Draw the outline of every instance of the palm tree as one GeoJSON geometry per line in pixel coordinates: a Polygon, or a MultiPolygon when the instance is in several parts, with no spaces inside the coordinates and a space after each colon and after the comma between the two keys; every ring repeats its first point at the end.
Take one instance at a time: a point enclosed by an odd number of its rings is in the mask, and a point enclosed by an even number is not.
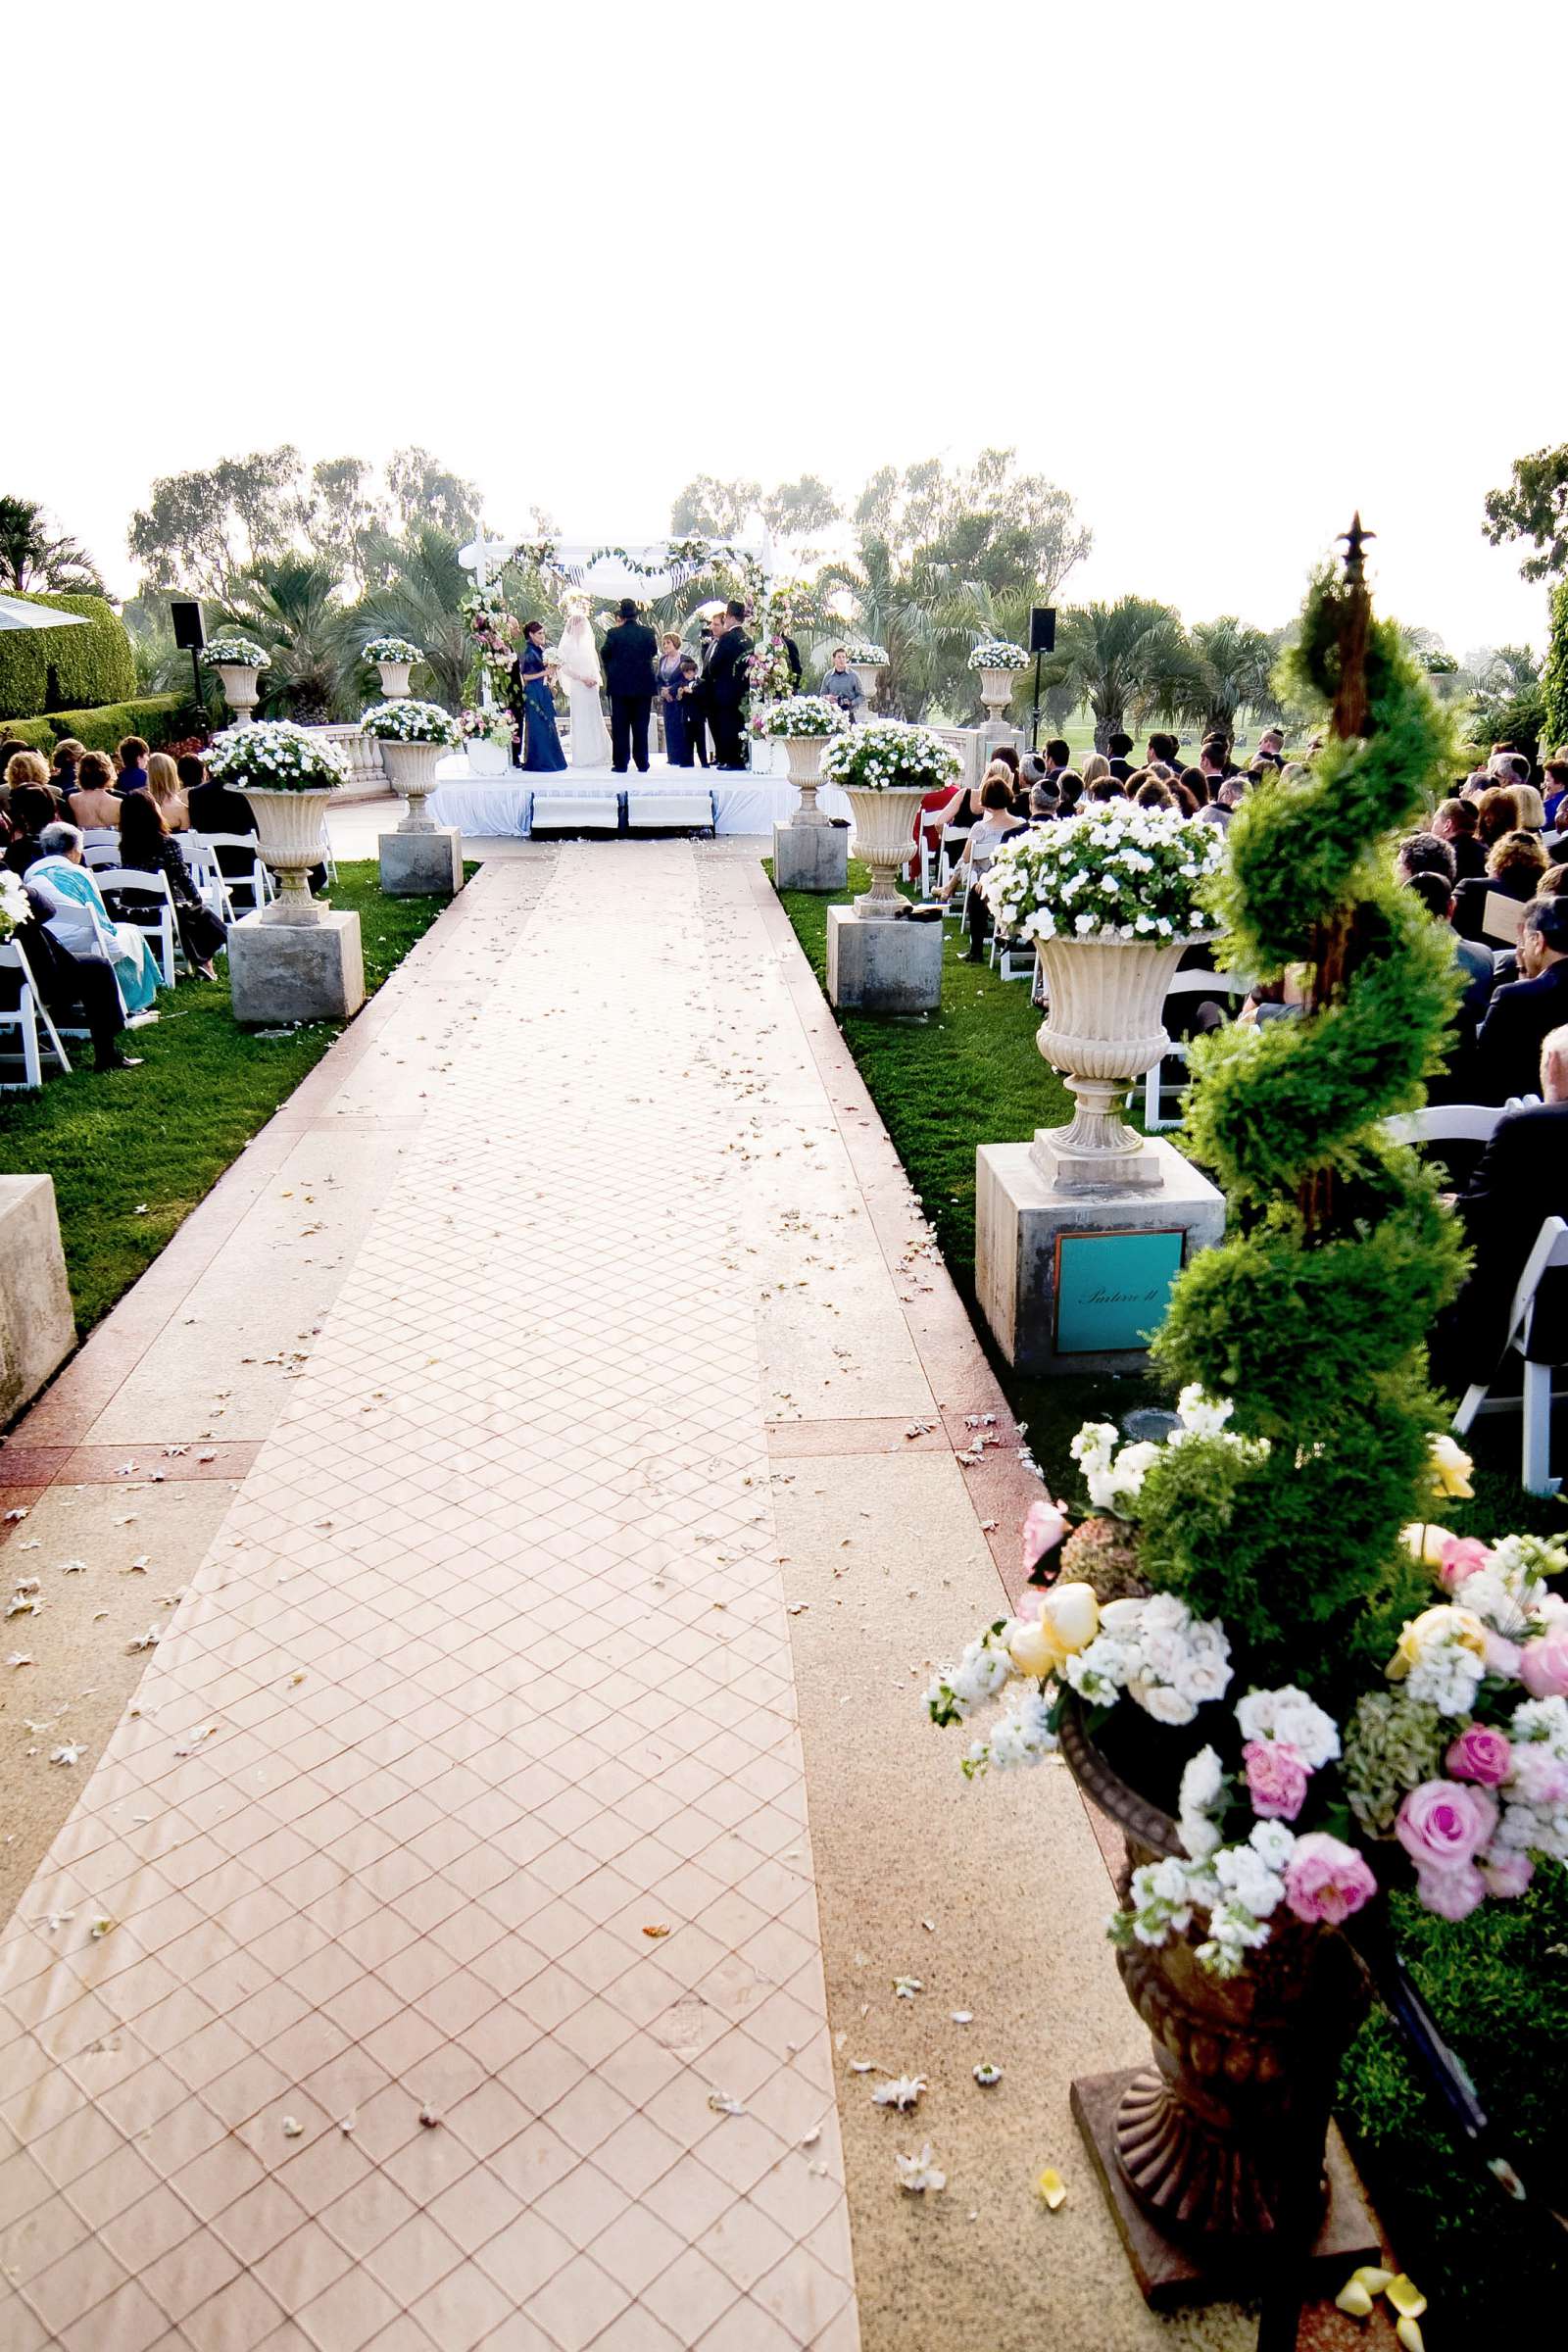
{"type": "Polygon", "coordinates": [[[855,560],[828,564],[818,577],[824,595],[837,587],[847,592],[854,605],[857,629],[866,638],[883,646],[889,657],[880,698],[885,710],[907,718],[919,718],[930,705],[944,646],[954,625],[941,615],[954,588],[945,567],[899,556],[888,539],[875,531],[863,531],[855,560]]]}
{"type": "Polygon", "coordinates": [[[55,533],[40,502],[0,495],[0,586],[24,592],[29,589],[103,595],[104,585],[91,557],[75,538],[55,533]]]}
{"type": "Polygon", "coordinates": [[[323,723],[342,709],[352,653],[347,614],[337,598],[341,583],[334,565],[320,559],[292,555],[257,564],[230,581],[221,622],[265,644],[271,660],[261,677],[264,711],[282,712],[303,723],[323,723]]]}
{"type": "Polygon", "coordinates": [[[1275,650],[1269,634],[1233,616],[1222,616],[1210,621],[1194,623],[1188,638],[1198,667],[1192,689],[1181,701],[1181,715],[1201,727],[1205,735],[1217,733],[1234,742],[1239,714],[1244,708],[1268,716],[1276,713],[1270,684],[1275,650]]]}
{"type": "Polygon", "coordinates": [[[1138,724],[1180,709],[1193,688],[1198,669],[1176,611],[1152,599],[1128,595],[1109,605],[1096,603],[1064,613],[1058,633],[1057,683],[1075,688],[1077,701],[1088,703],[1095,716],[1095,745],[1102,751],[1111,733],[1126,730],[1129,717],[1138,724]]]}
{"type": "Polygon", "coordinates": [[[390,634],[412,640],[424,650],[424,666],[433,676],[436,698],[454,711],[462,706],[466,681],[472,663],[472,643],[461,606],[473,587],[473,578],[459,562],[461,540],[436,524],[417,525],[403,537],[376,543],[372,567],[385,578],[368,590],[353,613],[352,635],[358,649],[376,636],[390,634]]]}

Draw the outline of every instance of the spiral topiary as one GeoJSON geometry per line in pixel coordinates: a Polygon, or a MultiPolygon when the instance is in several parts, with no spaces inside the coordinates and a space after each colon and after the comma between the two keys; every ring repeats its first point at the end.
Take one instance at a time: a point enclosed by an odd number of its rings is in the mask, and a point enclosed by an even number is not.
{"type": "Polygon", "coordinates": [[[1426,1516],[1436,1406],[1426,1390],[1422,1346],[1434,1316],[1455,1290],[1463,1262],[1452,1221],[1412,1152],[1389,1143],[1379,1122],[1420,1103],[1459,993],[1449,937],[1392,876],[1391,834],[1408,826],[1447,772],[1446,721],[1390,624],[1373,621],[1360,569],[1358,525],[1345,571],[1320,574],[1308,596],[1293,684],[1334,706],[1334,730],[1308,778],[1259,785],[1232,822],[1230,870],[1222,887],[1228,961],[1258,978],[1303,972],[1305,1011],[1257,1028],[1236,1025],[1194,1045],[1189,1144],[1228,1196],[1229,1230],[1222,1245],[1199,1254],[1177,1282],[1156,1358],[1172,1379],[1235,1400],[1235,1430],[1267,1444],[1241,1448],[1203,1442],[1166,1449],[1145,1487],[1141,1516],[1145,1562],[1155,1583],[1181,1592],[1199,1617],[1222,1617],[1257,1675],[1327,1688],[1365,1654],[1387,1655],[1392,1625],[1426,1597],[1424,1578],[1398,1542],[1401,1525],[1426,1516]]]}

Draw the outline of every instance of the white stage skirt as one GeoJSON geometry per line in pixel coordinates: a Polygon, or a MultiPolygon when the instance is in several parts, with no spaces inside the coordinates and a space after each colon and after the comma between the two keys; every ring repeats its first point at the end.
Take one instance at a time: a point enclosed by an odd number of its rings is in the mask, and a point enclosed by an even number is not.
{"type": "MultiPolygon", "coordinates": [[[[635,791],[639,796],[689,795],[710,789],[715,797],[718,833],[770,836],[773,823],[790,818],[798,804],[798,792],[787,780],[743,770],[653,768],[647,776],[613,774],[608,769],[569,769],[534,775],[517,769],[504,777],[488,778],[473,774],[461,755],[439,764],[436,785],[425,806],[437,824],[457,827],[468,838],[527,835],[534,798],[560,802],[584,797],[600,799],[613,792],[635,791]]],[[[851,808],[841,789],[825,785],[818,788],[818,804],[828,814],[848,819],[851,808]]]]}

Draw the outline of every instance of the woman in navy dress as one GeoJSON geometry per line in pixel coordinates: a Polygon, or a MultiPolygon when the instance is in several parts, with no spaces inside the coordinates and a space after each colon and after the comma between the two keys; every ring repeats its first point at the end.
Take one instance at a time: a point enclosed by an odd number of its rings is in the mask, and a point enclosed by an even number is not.
{"type": "Polygon", "coordinates": [[[534,772],[564,770],[567,763],[559,738],[551,689],[547,682],[543,622],[534,621],[526,626],[518,666],[522,704],[523,768],[534,772]]]}
{"type": "Polygon", "coordinates": [[[686,682],[681,669],[681,647],[679,637],[667,632],[662,640],[662,655],[657,671],[668,765],[689,768],[694,762],[688,731],[688,703],[678,699],[680,689],[686,682]]]}

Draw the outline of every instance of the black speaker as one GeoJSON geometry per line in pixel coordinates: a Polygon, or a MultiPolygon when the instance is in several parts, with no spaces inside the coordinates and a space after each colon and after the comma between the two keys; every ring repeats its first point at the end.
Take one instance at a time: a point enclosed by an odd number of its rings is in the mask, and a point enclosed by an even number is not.
{"type": "Polygon", "coordinates": [[[1031,630],[1029,652],[1051,654],[1054,649],[1056,612],[1054,608],[1033,608],[1031,613],[1031,630]]]}
{"type": "Polygon", "coordinates": [[[170,609],[176,647],[182,650],[200,650],[205,642],[203,622],[200,604],[196,600],[171,599],[170,609]]]}

